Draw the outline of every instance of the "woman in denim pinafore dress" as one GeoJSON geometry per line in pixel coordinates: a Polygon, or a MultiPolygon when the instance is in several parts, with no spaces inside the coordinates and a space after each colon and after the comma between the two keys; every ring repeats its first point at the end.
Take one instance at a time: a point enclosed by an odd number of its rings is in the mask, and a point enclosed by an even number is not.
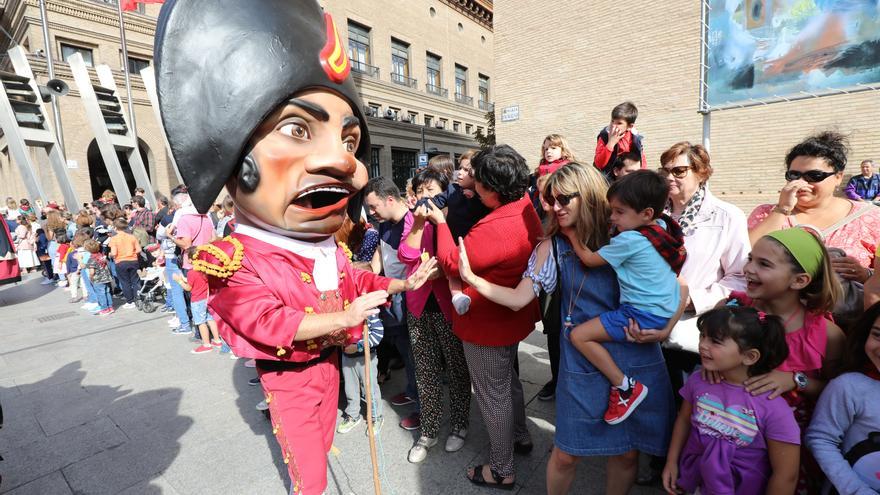
{"type": "MultiPolygon", "coordinates": [[[[651,392],[632,416],[620,424],[608,425],[604,420],[610,383],[569,341],[570,328],[564,328],[560,343],[560,366],[556,394],[557,403],[555,445],[547,467],[547,490],[550,495],[568,494],[580,457],[607,456],[609,460],[606,472],[606,494],[622,494],[628,492],[635,480],[639,452],[663,456],[667,450],[675,414],[672,389],[658,341],[671,330],[671,326],[661,332],[646,333],[639,337],[644,343],[603,343],[622,372],[642,379],[651,392]]],[[[571,320],[572,327],[619,306],[619,286],[614,270],[607,266],[587,270],[573,251],[564,230],[574,232],[595,250],[608,241],[609,210],[606,198],[607,184],[593,168],[571,162],[550,175],[542,195],[549,221],[547,228],[549,240],[542,241],[532,254],[520,284],[515,288],[500,287],[474,275],[469,269],[466,252],[462,249],[459,266],[461,278],[490,300],[512,308],[520,307],[542,293],[551,293],[558,289],[561,300],[561,321],[571,320]]]]}

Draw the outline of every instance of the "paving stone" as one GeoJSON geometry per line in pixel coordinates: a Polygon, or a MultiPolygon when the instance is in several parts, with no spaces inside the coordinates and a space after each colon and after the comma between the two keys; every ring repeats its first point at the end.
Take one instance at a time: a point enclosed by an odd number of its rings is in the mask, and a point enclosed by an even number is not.
{"type": "MultiPolygon", "coordinates": [[[[70,495],[73,493],[67,483],[60,471],[55,471],[48,475],[37,479],[13,489],[9,491],[1,491],[6,495],[70,495]]],[[[4,479],[4,488],[7,484],[4,479]]]]}

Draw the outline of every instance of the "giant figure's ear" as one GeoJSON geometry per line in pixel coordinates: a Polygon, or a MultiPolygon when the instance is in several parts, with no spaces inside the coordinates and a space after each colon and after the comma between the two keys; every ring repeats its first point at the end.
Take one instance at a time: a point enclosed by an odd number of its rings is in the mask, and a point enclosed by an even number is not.
{"type": "Polygon", "coordinates": [[[246,193],[253,193],[258,187],[260,180],[260,173],[258,164],[255,158],[251,152],[248,152],[241,164],[237,175],[238,177],[238,184],[242,191],[246,193]]]}

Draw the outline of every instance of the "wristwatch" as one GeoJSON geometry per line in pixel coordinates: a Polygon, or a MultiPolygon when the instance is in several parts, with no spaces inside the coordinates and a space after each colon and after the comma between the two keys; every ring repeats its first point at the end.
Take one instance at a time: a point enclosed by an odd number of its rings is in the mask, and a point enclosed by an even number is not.
{"type": "Polygon", "coordinates": [[[798,371],[793,373],[793,379],[797,387],[798,391],[803,391],[807,387],[808,383],[808,378],[806,374],[800,371],[798,371]]]}

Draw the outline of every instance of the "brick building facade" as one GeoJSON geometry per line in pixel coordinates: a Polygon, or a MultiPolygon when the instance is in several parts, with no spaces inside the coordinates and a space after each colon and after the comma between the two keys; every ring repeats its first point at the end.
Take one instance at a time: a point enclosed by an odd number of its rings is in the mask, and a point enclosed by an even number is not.
{"type": "MultiPolygon", "coordinates": [[[[698,114],[700,61],[700,0],[672,0],[665,2],[619,2],[599,0],[586,4],[575,0],[560,0],[547,9],[532,2],[500,2],[495,5],[495,98],[498,141],[511,144],[527,158],[531,165],[537,165],[543,136],[556,132],[566,136],[580,160],[591,164],[598,131],[609,122],[612,107],[625,100],[632,100],[640,110],[636,126],[644,136],[649,168],[658,168],[660,153],[679,140],[702,141],[702,116],[698,114]],[[502,123],[503,108],[519,107],[519,119],[502,123]]],[[[850,135],[852,147],[847,174],[858,173],[859,161],[880,156],[880,92],[865,92],[713,112],[711,118],[711,153],[715,173],[709,184],[716,194],[749,212],[756,204],[775,201],[783,180],[785,152],[802,138],[820,129],[835,128],[850,135]]]]}

